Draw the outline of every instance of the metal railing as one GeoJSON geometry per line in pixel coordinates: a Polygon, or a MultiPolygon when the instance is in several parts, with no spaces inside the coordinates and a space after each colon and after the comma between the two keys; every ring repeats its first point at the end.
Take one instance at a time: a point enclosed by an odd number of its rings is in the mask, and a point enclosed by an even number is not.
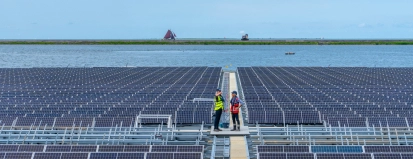
{"type": "Polygon", "coordinates": [[[98,145],[104,144],[115,145],[168,145],[183,144],[194,145],[207,144],[206,139],[208,134],[208,130],[204,130],[204,126],[203,123],[200,127],[196,127],[185,129],[178,129],[174,124],[169,128],[164,125],[152,126],[137,128],[131,126],[127,127],[115,127],[101,128],[85,127],[79,128],[73,127],[69,127],[62,129],[48,129],[40,127],[19,128],[9,127],[0,127],[0,144],[60,144],[83,145],[93,144],[98,145]]]}
{"type": "Polygon", "coordinates": [[[326,127],[306,127],[302,125],[292,126],[291,127],[287,125],[286,127],[250,127],[250,133],[253,144],[262,145],[413,145],[413,130],[405,127],[400,128],[386,127],[326,127]]]}

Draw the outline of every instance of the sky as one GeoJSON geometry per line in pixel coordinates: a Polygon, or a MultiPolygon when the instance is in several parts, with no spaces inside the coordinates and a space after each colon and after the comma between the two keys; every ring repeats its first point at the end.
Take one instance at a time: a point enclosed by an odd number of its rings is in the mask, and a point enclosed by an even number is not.
{"type": "Polygon", "coordinates": [[[248,33],[250,38],[314,38],[337,39],[413,39],[413,0],[407,0],[261,0],[209,0],[203,1],[193,0],[66,0],[0,0],[0,39],[148,39],[161,39],[169,28],[176,32],[177,38],[240,38],[243,33],[248,33]]]}

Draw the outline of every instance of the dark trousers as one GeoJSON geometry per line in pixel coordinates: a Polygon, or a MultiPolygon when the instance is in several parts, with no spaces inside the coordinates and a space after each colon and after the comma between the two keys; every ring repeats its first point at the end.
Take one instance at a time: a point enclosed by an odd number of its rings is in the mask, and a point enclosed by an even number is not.
{"type": "Polygon", "coordinates": [[[237,121],[238,125],[240,125],[239,116],[239,115],[237,112],[236,114],[232,114],[232,119],[234,127],[235,126],[237,121]]]}
{"type": "Polygon", "coordinates": [[[218,110],[217,111],[216,109],[215,114],[214,129],[219,129],[219,124],[222,113],[222,109],[218,110]]]}

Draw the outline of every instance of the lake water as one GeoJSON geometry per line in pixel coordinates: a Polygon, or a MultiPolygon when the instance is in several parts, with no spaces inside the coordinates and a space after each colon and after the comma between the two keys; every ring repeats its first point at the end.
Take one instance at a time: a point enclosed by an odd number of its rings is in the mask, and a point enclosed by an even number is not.
{"type": "Polygon", "coordinates": [[[237,67],[248,66],[289,66],[354,67],[413,67],[413,46],[312,46],[280,46],[276,45],[268,46],[250,45],[252,46],[204,45],[128,45],[124,46],[114,45],[0,45],[0,67],[5,68],[53,67],[113,67],[136,66],[216,66],[233,70],[237,67]],[[285,55],[285,52],[295,52],[295,55],[285,55]]]}

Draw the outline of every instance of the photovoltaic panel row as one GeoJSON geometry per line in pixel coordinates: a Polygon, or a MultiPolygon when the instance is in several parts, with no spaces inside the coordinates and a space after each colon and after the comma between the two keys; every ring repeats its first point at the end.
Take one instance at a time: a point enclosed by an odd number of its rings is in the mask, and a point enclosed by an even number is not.
{"type": "MultiPolygon", "coordinates": [[[[203,145],[190,145],[192,146],[180,145],[173,146],[167,145],[151,145],[153,146],[147,145],[99,145],[98,152],[203,152],[203,145]]],[[[45,152],[97,152],[97,146],[95,145],[72,145],[74,146],[68,145],[47,145],[45,148],[45,145],[0,145],[0,152],[43,152],[43,149],[45,149],[45,152]]]]}
{"type": "Polygon", "coordinates": [[[319,111],[276,111],[270,110],[266,111],[260,108],[251,108],[249,112],[248,113],[248,119],[250,123],[256,123],[256,122],[264,124],[294,124],[298,123],[305,124],[321,124],[320,116],[318,112],[319,111]]]}
{"type": "Polygon", "coordinates": [[[146,159],[200,159],[202,158],[202,154],[200,153],[147,153],[146,159]]]}
{"type": "Polygon", "coordinates": [[[97,147],[96,145],[92,146],[80,145],[75,146],[63,145],[47,145],[45,151],[46,152],[96,152],[97,147]]]}
{"type": "Polygon", "coordinates": [[[405,145],[403,146],[364,146],[365,151],[366,153],[370,153],[387,152],[396,152],[394,153],[401,152],[413,152],[413,146],[405,145]]]}
{"type": "Polygon", "coordinates": [[[0,145],[0,152],[42,152],[44,148],[44,145],[0,145]]]}
{"type": "Polygon", "coordinates": [[[203,146],[196,146],[198,145],[190,146],[163,146],[153,145],[151,149],[151,152],[203,152],[203,146]]]}
{"type": "MultiPolygon", "coordinates": [[[[200,153],[146,153],[146,159],[200,159],[202,158],[202,154],[200,153]]],[[[90,159],[144,159],[145,157],[145,153],[91,153],[90,155],[90,159]]]]}
{"type": "Polygon", "coordinates": [[[315,157],[313,153],[260,153],[258,154],[259,158],[260,159],[314,159],[315,157]]]}
{"type": "MultiPolygon", "coordinates": [[[[6,126],[18,126],[24,127],[36,126],[59,127],[92,127],[92,123],[95,121],[94,127],[124,127],[133,126],[135,123],[136,114],[132,117],[101,117],[89,118],[57,117],[45,117],[41,119],[38,117],[6,117],[14,120],[2,122],[4,120],[0,120],[0,124],[6,126]],[[14,125],[13,125],[14,121],[16,121],[14,125]]],[[[204,110],[178,111],[166,112],[162,111],[158,111],[151,114],[162,114],[173,115],[177,114],[176,119],[172,117],[172,121],[180,124],[193,123],[211,123],[212,109],[212,105],[209,110],[203,109],[204,110]]],[[[142,123],[157,123],[162,120],[165,124],[166,120],[161,119],[148,119],[146,120],[142,119],[142,123]]],[[[143,115],[145,112],[142,112],[143,115]]]]}
{"type": "Polygon", "coordinates": [[[258,153],[269,152],[310,152],[309,146],[280,146],[262,145],[258,145],[257,147],[257,151],[258,153]]]}
{"type": "Polygon", "coordinates": [[[362,153],[363,151],[363,150],[362,146],[311,146],[311,152],[314,153],[322,152],[325,153],[336,152],[341,153],[339,152],[352,153],[362,153]]]}
{"type": "MultiPolygon", "coordinates": [[[[90,158],[88,153],[49,153],[38,152],[34,153],[0,153],[0,158],[5,159],[32,159],[32,155],[34,159],[75,159],[73,158],[80,159],[135,159],[145,159],[145,153],[90,153],[90,158]]],[[[146,153],[146,159],[198,159],[202,159],[202,153],[146,153]]]]}
{"type": "Polygon", "coordinates": [[[259,153],[272,152],[302,152],[323,153],[362,153],[364,148],[365,153],[391,152],[394,153],[409,152],[413,152],[413,146],[408,145],[396,146],[363,146],[329,146],[321,146],[317,145],[309,146],[284,146],[262,145],[258,145],[257,148],[257,152],[259,153]]]}
{"type": "Polygon", "coordinates": [[[334,152],[358,153],[364,152],[363,151],[362,146],[274,146],[268,145],[260,146],[262,145],[258,146],[257,147],[257,151],[258,153],[269,152],[310,152],[314,153],[321,152],[325,153],[334,152]]]}
{"type": "MultiPolygon", "coordinates": [[[[34,153],[4,153],[4,159],[31,159],[33,154],[34,153]]],[[[1,153],[0,155],[1,157],[1,153]]]]}
{"type": "Polygon", "coordinates": [[[413,153],[373,153],[374,159],[412,159],[413,157],[413,153]]]}
{"type": "Polygon", "coordinates": [[[184,146],[178,145],[180,146],[156,145],[152,145],[152,147],[144,145],[124,145],[126,146],[118,145],[101,145],[103,146],[99,146],[99,152],[203,152],[203,146],[194,145],[192,146],[184,146]]]}
{"type": "MultiPolygon", "coordinates": [[[[0,68],[0,101],[0,125],[11,126],[41,126],[70,127],[91,126],[93,122],[87,119],[95,118],[96,127],[113,127],[117,125],[130,126],[133,122],[129,120],[121,122],[117,118],[128,117],[132,118],[140,114],[149,114],[153,112],[157,114],[172,114],[173,122],[177,120],[183,123],[211,123],[212,106],[213,102],[208,103],[209,110],[205,109],[201,111],[197,108],[203,108],[204,104],[181,104],[191,102],[193,98],[208,98],[212,96],[218,85],[222,68],[218,67],[138,67],[134,68],[106,67],[103,68],[0,68]],[[181,112],[179,108],[189,107],[198,109],[192,111],[197,118],[190,120],[181,120],[184,116],[175,116],[175,112],[181,112]]],[[[165,122],[162,118],[144,123],[158,123],[165,122]]]]}
{"type": "Polygon", "coordinates": [[[310,111],[319,111],[322,119],[333,126],[369,127],[373,126],[405,127],[413,125],[413,106],[413,87],[412,89],[413,68],[385,68],[335,67],[331,68],[313,67],[238,67],[237,71],[239,75],[242,88],[248,108],[248,119],[249,123],[281,123],[279,119],[275,118],[268,118],[265,113],[273,111],[277,109],[288,113],[285,118],[285,123],[299,123],[305,119],[304,121],[312,119],[313,115],[301,115],[301,120],[297,115],[299,111],[309,112],[310,111]],[[256,110],[263,110],[260,112],[256,110]]]}
{"type": "Polygon", "coordinates": [[[258,155],[259,159],[374,159],[412,159],[413,157],[413,153],[372,153],[374,154],[368,153],[352,153],[350,154],[346,153],[259,153],[258,155]]]}
{"type": "Polygon", "coordinates": [[[324,153],[326,154],[321,153],[317,153],[316,155],[317,159],[371,159],[372,157],[372,155],[370,154],[350,154],[334,153],[324,153]]]}

